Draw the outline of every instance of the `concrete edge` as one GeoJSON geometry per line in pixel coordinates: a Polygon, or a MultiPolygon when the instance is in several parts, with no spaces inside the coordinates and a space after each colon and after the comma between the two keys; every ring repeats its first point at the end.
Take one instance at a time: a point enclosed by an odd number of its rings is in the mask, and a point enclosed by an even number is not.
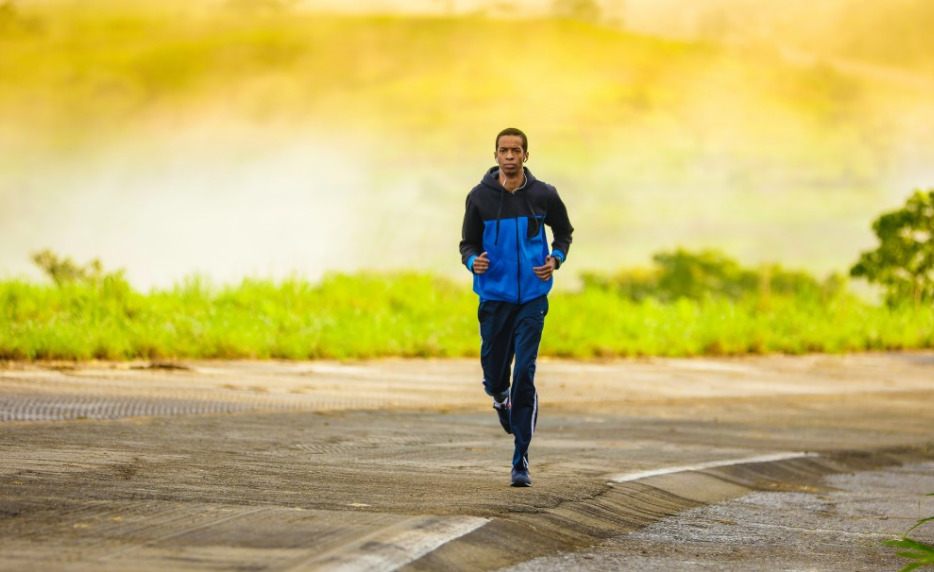
{"type": "Polygon", "coordinates": [[[494,570],[537,558],[589,548],[607,539],[634,531],[692,508],[732,500],[758,490],[777,490],[815,492],[826,489],[819,481],[829,475],[874,470],[921,461],[934,460],[934,442],[921,446],[889,449],[770,455],[685,467],[680,470],[659,470],[634,479],[608,480],[607,490],[589,499],[564,503],[533,513],[512,514],[493,519],[485,525],[446,544],[399,569],[404,571],[439,570],[494,570]]]}

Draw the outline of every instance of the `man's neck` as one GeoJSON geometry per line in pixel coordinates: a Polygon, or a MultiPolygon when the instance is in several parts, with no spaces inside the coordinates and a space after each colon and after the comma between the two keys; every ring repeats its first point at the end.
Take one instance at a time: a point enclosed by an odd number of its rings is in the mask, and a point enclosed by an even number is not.
{"type": "Polygon", "coordinates": [[[524,170],[519,172],[516,176],[508,177],[501,172],[499,176],[499,182],[508,192],[513,193],[519,188],[521,187],[524,182],[524,170]]]}

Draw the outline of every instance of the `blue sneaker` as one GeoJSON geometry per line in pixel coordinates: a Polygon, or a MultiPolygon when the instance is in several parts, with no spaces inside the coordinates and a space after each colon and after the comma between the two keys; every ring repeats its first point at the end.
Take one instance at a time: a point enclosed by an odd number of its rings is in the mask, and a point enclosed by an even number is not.
{"type": "Polygon", "coordinates": [[[527,471],[525,472],[514,469],[512,470],[511,487],[531,487],[531,480],[527,471]]]}
{"type": "Polygon", "coordinates": [[[510,410],[508,401],[506,401],[499,403],[494,400],[493,407],[496,410],[500,424],[507,434],[512,434],[510,422],[510,410]]]}

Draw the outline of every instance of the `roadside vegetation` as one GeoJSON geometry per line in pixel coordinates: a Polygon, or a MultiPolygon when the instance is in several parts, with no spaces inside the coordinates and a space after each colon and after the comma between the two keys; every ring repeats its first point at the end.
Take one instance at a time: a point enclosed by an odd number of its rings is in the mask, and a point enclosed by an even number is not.
{"type": "MultiPolygon", "coordinates": [[[[907,536],[920,527],[934,521],[934,515],[926,518],[921,519],[904,534],[896,540],[888,541],[883,544],[899,549],[897,555],[910,560],[910,563],[901,568],[899,572],[910,572],[917,569],[925,567],[934,567],[934,545],[907,536]]],[[[933,492],[926,496],[934,496],[933,492]]]]}
{"type": "MultiPolygon", "coordinates": [[[[478,349],[475,314],[476,300],[467,282],[416,273],[332,275],[315,284],[297,278],[278,282],[250,279],[236,285],[214,286],[195,276],[170,289],[142,293],[132,288],[120,271],[108,273],[98,259],[83,265],[45,250],[32,258],[51,280],[46,285],[17,280],[0,281],[0,359],[28,360],[51,359],[218,358],[297,359],[353,359],[391,356],[420,357],[476,356],[478,349]]],[[[851,293],[843,276],[833,274],[823,279],[774,265],[748,269],[720,252],[677,250],[654,255],[652,268],[623,270],[611,275],[586,274],[578,292],[555,292],[542,354],[576,358],[662,355],[667,356],[726,355],[920,349],[934,347],[934,190],[916,192],[900,210],[882,214],[873,225],[880,242],[876,250],[863,253],[851,273],[878,283],[886,289],[885,304],[872,303],[851,293]]]]}
{"type": "MultiPolygon", "coordinates": [[[[138,293],[118,274],[92,274],[50,284],[9,281],[0,283],[0,359],[45,360],[214,358],[303,359],[357,359],[394,356],[413,357],[475,356],[478,352],[476,301],[466,277],[463,282],[412,273],[333,275],[316,284],[297,279],[278,282],[246,279],[238,285],[214,286],[196,277],[167,290],[138,293]]],[[[748,269],[717,253],[676,251],[655,256],[656,266],[647,272],[626,271],[611,277],[588,277],[581,292],[554,293],[542,355],[574,358],[647,356],[741,355],[771,353],[843,352],[934,348],[934,309],[909,302],[892,305],[870,304],[847,291],[843,278],[835,275],[823,280],[775,267],[748,269]]]]}
{"type": "MultiPolygon", "coordinates": [[[[246,279],[238,285],[213,286],[195,277],[170,289],[138,293],[116,274],[97,280],[73,280],[56,285],[10,281],[0,282],[0,359],[48,360],[208,358],[349,359],[395,356],[422,357],[476,356],[479,350],[475,312],[477,303],[466,276],[463,283],[422,274],[333,275],[316,284],[296,279],[279,282],[246,279]]],[[[820,281],[802,274],[775,269],[743,270],[724,279],[724,274],[738,269],[734,262],[711,254],[680,252],[661,256],[678,258],[678,267],[658,266],[651,274],[659,288],[653,295],[629,295],[635,289],[624,273],[612,279],[591,278],[580,292],[553,294],[542,355],[578,358],[657,355],[666,356],[731,355],[913,349],[934,347],[934,309],[909,302],[893,306],[867,303],[847,291],[838,277],[820,281]],[[687,281],[669,285],[676,272],[688,276],[687,281]],[[712,286],[726,287],[724,293],[711,290],[712,286]],[[712,257],[719,266],[704,266],[712,257]]]]}

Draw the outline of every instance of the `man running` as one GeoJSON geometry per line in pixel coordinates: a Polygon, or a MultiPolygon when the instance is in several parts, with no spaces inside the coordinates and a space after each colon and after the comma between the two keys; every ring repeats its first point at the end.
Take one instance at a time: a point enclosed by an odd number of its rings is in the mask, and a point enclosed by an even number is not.
{"type": "Polygon", "coordinates": [[[481,299],[478,311],[481,339],[481,361],[484,391],[493,398],[493,406],[505,431],[514,435],[515,447],[512,466],[511,486],[530,487],[528,452],[537,421],[538,403],[534,381],[537,356],[548,306],[547,296],[553,285],[552,274],[565,262],[574,231],[565,206],[554,187],[536,179],[523,164],[529,159],[527,137],[520,129],[508,128],[497,134],[494,155],[497,166],[490,168],[479,183],[467,196],[460,246],[462,261],[473,274],[473,289],[481,299]],[[553,238],[550,254],[544,225],[551,227],[553,238]],[[510,386],[510,370],[513,360],[512,384],[510,386]]]}

